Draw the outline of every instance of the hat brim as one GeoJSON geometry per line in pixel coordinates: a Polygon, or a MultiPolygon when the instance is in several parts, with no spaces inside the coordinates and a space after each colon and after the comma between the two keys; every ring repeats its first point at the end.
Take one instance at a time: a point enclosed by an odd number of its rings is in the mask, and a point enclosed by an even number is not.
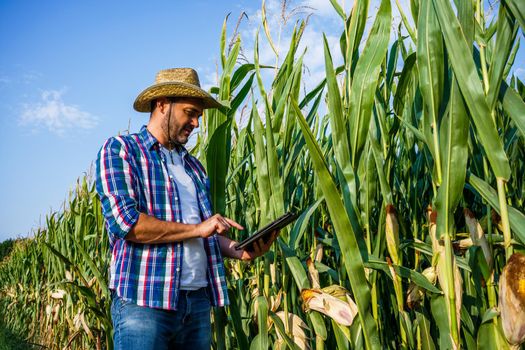
{"type": "Polygon", "coordinates": [[[181,82],[168,82],[166,83],[160,83],[152,85],[141,92],[137,97],[133,105],[134,109],[139,112],[151,112],[151,101],[161,97],[183,97],[198,98],[203,101],[203,108],[219,108],[223,106],[208,93],[202,89],[194,85],[181,82]]]}

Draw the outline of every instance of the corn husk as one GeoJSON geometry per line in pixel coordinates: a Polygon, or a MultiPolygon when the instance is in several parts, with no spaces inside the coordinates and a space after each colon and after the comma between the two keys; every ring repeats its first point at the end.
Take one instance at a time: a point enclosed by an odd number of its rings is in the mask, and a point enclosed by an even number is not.
{"type": "Polygon", "coordinates": [[[64,299],[62,298],[66,295],[66,291],[64,290],[59,289],[51,293],[51,298],[56,299],[64,299]]]}
{"type": "MultiPolygon", "coordinates": [[[[442,241],[439,241],[436,235],[437,227],[437,213],[433,210],[428,217],[429,219],[429,232],[432,242],[433,255],[432,262],[432,266],[435,266],[438,279],[442,290],[446,298],[449,298],[450,294],[449,282],[446,277],[445,268],[445,248],[442,241]]],[[[459,335],[461,321],[460,319],[463,291],[462,285],[463,281],[454,255],[452,255],[453,275],[453,287],[455,299],[456,319],[457,330],[459,335]]],[[[447,312],[450,322],[451,309],[450,311],[447,302],[447,312]]]]}
{"type": "Polygon", "coordinates": [[[474,215],[470,210],[465,208],[464,213],[466,223],[469,229],[471,239],[473,245],[480,246],[483,252],[486,261],[489,267],[491,268],[493,264],[493,260],[489,245],[480,224],[476,219],[474,215]]]}
{"type": "Polygon", "coordinates": [[[324,246],[322,242],[318,242],[316,246],[315,251],[314,260],[317,262],[321,262],[323,256],[324,250],[324,246]]]}
{"type": "Polygon", "coordinates": [[[58,321],[59,320],[60,304],[56,304],[54,308],[52,309],[53,321],[56,324],[58,321]]]}
{"type": "Polygon", "coordinates": [[[73,277],[70,271],[69,270],[65,270],[65,274],[66,280],[70,281],[71,282],[73,281],[73,277]]]}
{"type": "Polygon", "coordinates": [[[310,281],[314,289],[318,289],[320,288],[319,275],[318,271],[315,267],[314,262],[309,257],[306,262],[308,270],[310,281]]]}
{"type": "Polygon", "coordinates": [[[515,253],[509,258],[501,276],[499,283],[499,306],[501,315],[503,330],[506,338],[511,345],[521,345],[525,340],[525,255],[519,253],[515,253]]]}
{"type": "Polygon", "coordinates": [[[47,306],[46,304],[45,312],[48,318],[50,318],[52,313],[52,306],[48,304],[47,306]]]}
{"type": "MultiPolygon", "coordinates": [[[[410,309],[414,309],[420,306],[424,296],[424,290],[419,286],[413,282],[411,282],[408,288],[406,301],[407,305],[410,309]]],[[[433,284],[435,284],[437,276],[436,273],[436,269],[433,267],[428,267],[421,273],[433,284]]]]}
{"type": "Polygon", "coordinates": [[[397,220],[395,208],[389,203],[386,208],[386,214],[385,231],[386,235],[387,247],[389,254],[393,264],[398,265],[400,264],[398,251],[399,247],[399,225],[397,220]]]}
{"type": "Polygon", "coordinates": [[[305,311],[312,310],[318,311],[328,316],[341,325],[348,326],[352,325],[352,323],[358,311],[357,306],[350,297],[346,296],[346,302],[320,289],[303,289],[301,292],[301,298],[302,298],[305,311]]]}
{"type": "MultiPolygon", "coordinates": [[[[283,324],[292,326],[290,334],[293,338],[294,343],[302,350],[310,350],[309,339],[305,331],[306,330],[310,331],[308,326],[300,317],[296,315],[291,313],[287,313],[287,317],[285,317],[285,311],[280,311],[275,314],[282,320],[283,324]]],[[[276,348],[281,349],[285,343],[281,334],[277,332],[278,339],[276,348]]]]}

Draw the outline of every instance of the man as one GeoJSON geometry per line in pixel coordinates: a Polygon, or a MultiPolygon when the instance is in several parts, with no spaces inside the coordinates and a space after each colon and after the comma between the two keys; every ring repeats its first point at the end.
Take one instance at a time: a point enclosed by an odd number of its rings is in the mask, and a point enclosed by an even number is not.
{"type": "Polygon", "coordinates": [[[197,74],[193,69],[177,68],[159,71],[154,84],[140,93],[134,103],[135,111],[151,113],[149,122],[139,133],[109,138],[98,153],[96,186],[102,205],[110,240],[111,258],[109,287],[112,293],[111,313],[114,329],[114,349],[210,349],[211,338],[210,306],[223,306],[229,304],[222,256],[250,261],[268,250],[276,235],[267,243],[260,241],[253,252],[235,250],[236,242],[224,235],[232,228],[243,229],[236,221],[212,212],[209,195],[209,182],[201,163],[183,148],[193,130],[199,126],[199,119],[204,109],[221,106],[213,97],[200,88],[197,74]]]}

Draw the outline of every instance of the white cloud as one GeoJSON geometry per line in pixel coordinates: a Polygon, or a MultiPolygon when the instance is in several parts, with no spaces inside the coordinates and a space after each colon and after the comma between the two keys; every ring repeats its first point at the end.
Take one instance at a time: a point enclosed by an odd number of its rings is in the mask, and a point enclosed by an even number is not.
{"type": "Polygon", "coordinates": [[[525,69],[520,67],[517,67],[514,72],[517,77],[521,80],[524,81],[525,79],[525,69]]]}
{"type": "Polygon", "coordinates": [[[34,71],[28,71],[24,73],[23,73],[21,77],[21,82],[25,83],[26,84],[34,84],[34,82],[42,77],[42,74],[38,72],[34,71]]]}
{"type": "Polygon", "coordinates": [[[44,128],[51,132],[61,136],[67,131],[72,131],[76,129],[90,129],[94,127],[98,124],[98,118],[87,112],[83,111],[74,105],[67,105],[62,98],[64,91],[49,90],[42,92],[40,101],[34,104],[24,104],[19,120],[19,125],[29,127],[34,131],[44,128]]]}
{"type": "MultiPolygon", "coordinates": [[[[332,19],[340,21],[341,19],[329,0],[303,0],[302,5],[310,7],[316,10],[313,12],[324,19],[332,18],[332,19]]],[[[346,0],[338,0],[337,2],[347,15],[347,17],[350,12],[354,2],[350,0],[344,1],[346,0]]]]}
{"type": "Polygon", "coordinates": [[[331,17],[331,16],[335,17],[338,16],[338,15],[329,0],[306,0],[303,2],[304,6],[308,6],[313,8],[319,16],[326,17],[326,16],[331,17]]]}
{"type": "MultiPolygon", "coordinates": [[[[325,76],[324,49],[323,34],[325,32],[335,68],[343,63],[343,58],[340,51],[339,42],[340,36],[344,29],[344,23],[335,10],[329,0],[291,0],[287,1],[286,15],[287,21],[283,23],[282,6],[283,2],[279,0],[266,0],[265,4],[268,24],[273,42],[280,55],[278,64],[281,65],[290,45],[293,28],[298,20],[305,19],[310,15],[297,52],[297,57],[303,53],[306,46],[307,51],[304,57],[305,70],[302,79],[306,91],[312,90],[325,76]]],[[[260,8],[247,11],[249,20],[243,19],[237,33],[241,36],[243,54],[249,61],[253,62],[254,39],[258,30],[259,40],[259,60],[262,65],[276,65],[276,59],[275,54],[268,41],[262,25],[262,12],[260,8]]],[[[364,47],[371,27],[377,15],[381,0],[370,0],[365,30],[360,47],[361,51],[364,47]]],[[[392,32],[390,46],[396,37],[397,25],[401,22],[401,17],[395,3],[392,3],[392,32]]],[[[273,69],[263,69],[262,76],[268,93],[270,90],[270,84],[276,73],[273,69]]],[[[208,87],[216,84],[215,68],[206,71],[203,85],[208,87]]],[[[413,22],[409,5],[409,0],[398,0],[412,27],[413,22]]],[[[354,0],[337,0],[348,17],[354,4],[354,0]]],[[[237,22],[231,17],[228,28],[230,36],[237,22]]],[[[401,31],[406,35],[406,29],[401,31]]]]}

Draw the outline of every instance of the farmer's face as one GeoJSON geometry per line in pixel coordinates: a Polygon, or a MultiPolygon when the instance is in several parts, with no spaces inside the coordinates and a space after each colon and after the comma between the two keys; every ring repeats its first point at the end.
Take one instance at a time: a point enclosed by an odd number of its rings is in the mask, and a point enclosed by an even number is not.
{"type": "Polygon", "coordinates": [[[167,114],[165,120],[165,131],[169,134],[171,141],[181,145],[186,144],[193,130],[199,126],[199,119],[203,111],[203,105],[200,99],[186,98],[182,99],[178,99],[176,102],[171,102],[167,101],[167,103],[171,103],[171,111],[168,107],[167,114]]]}

